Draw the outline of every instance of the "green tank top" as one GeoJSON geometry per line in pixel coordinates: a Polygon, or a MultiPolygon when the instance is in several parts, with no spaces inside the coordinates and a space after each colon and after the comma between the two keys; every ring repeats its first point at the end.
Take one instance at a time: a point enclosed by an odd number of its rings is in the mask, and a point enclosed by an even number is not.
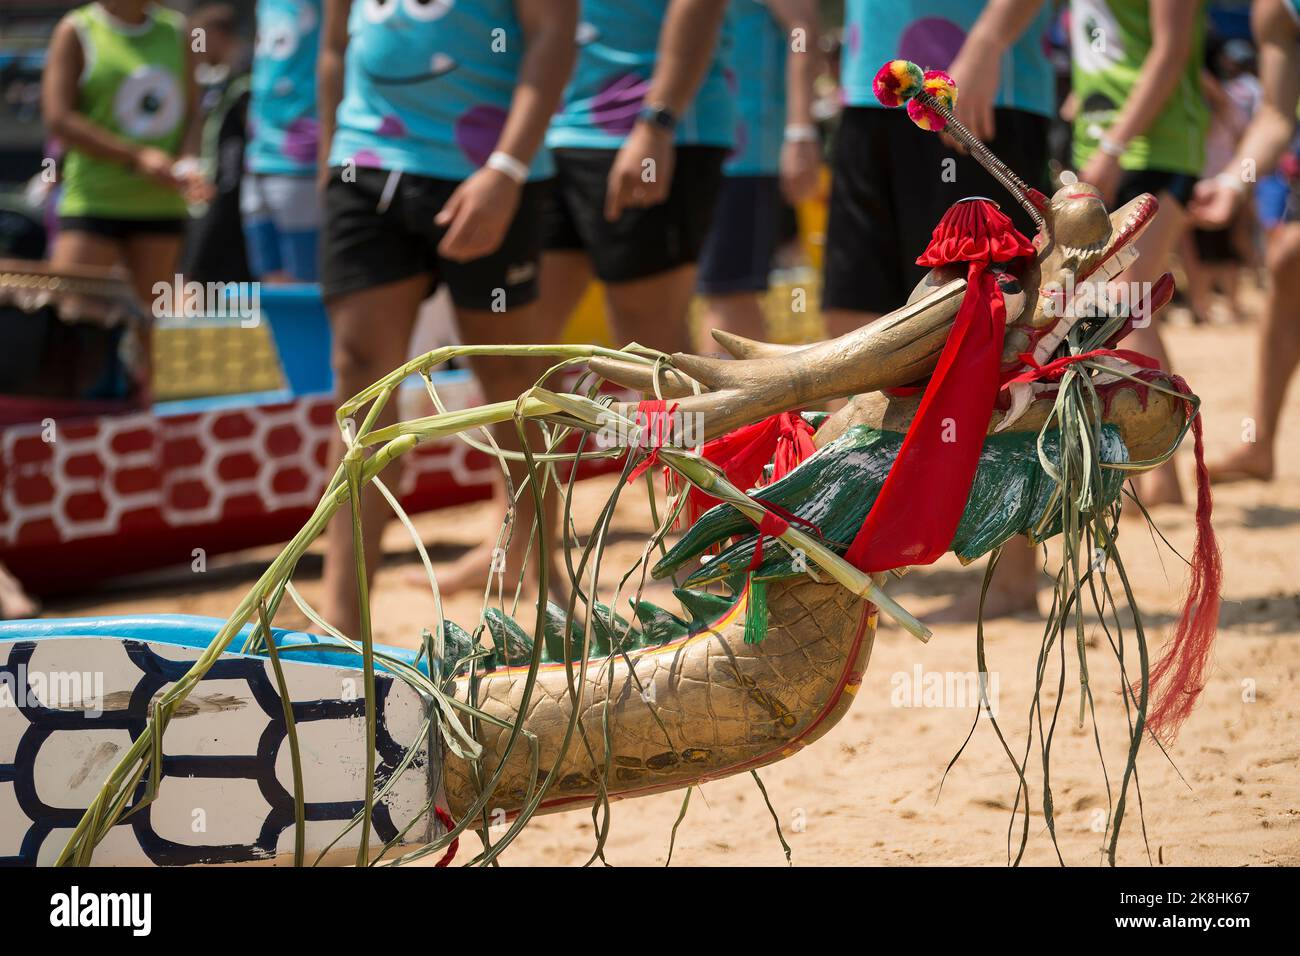
{"type": "MultiPolygon", "coordinates": [[[[1080,169],[1097,148],[1104,132],[1111,126],[1132,91],[1153,41],[1147,0],[1072,0],[1070,9],[1073,86],[1079,107],[1074,125],[1073,159],[1080,169]]],[[[1205,21],[1204,0],[1188,0],[1185,16],[1196,18],[1192,48],[1175,89],[1164,108],[1145,133],[1131,140],[1119,163],[1127,170],[1156,170],[1200,176],[1204,163],[1204,145],[1210,117],[1202,93],[1199,75],[1204,59],[1205,21]]]]}
{"type": "MultiPolygon", "coordinates": [[[[187,109],[184,78],[183,19],[177,12],[156,6],[149,7],[146,22],[135,26],[115,19],[96,2],[70,12],[82,48],[84,65],[80,81],[77,108],[89,120],[132,143],[154,146],[176,156],[182,143],[187,109]]],[[[118,162],[73,148],[64,155],[59,215],[136,219],[179,218],[187,215],[185,202],[175,190],[156,184],[118,162]]]]}

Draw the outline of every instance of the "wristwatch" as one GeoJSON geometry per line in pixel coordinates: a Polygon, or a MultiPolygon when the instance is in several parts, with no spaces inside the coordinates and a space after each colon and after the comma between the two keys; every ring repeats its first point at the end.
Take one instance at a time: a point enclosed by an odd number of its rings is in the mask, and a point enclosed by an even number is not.
{"type": "Polygon", "coordinates": [[[654,127],[670,133],[675,130],[678,120],[674,113],[666,107],[647,104],[642,107],[636,117],[637,121],[646,123],[654,127]]]}

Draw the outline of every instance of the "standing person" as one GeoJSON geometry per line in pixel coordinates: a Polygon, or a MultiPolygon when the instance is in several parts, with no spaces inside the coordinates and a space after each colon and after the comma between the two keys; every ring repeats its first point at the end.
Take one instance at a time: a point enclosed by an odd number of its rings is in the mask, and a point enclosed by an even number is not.
{"type": "Polygon", "coordinates": [[[687,312],[696,284],[696,263],[706,237],[722,179],[722,167],[733,136],[731,98],[724,76],[724,54],[717,46],[728,0],[583,0],[577,65],[546,138],[556,164],[556,187],[547,211],[541,279],[546,328],[560,328],[577,304],[593,275],[603,280],[614,339],[671,352],[688,349],[687,312]]]}
{"type": "Polygon", "coordinates": [[[201,282],[247,282],[253,279],[248,264],[240,210],[249,87],[246,45],[239,36],[237,14],[227,2],[201,4],[190,17],[190,31],[202,31],[206,39],[201,54],[210,80],[204,92],[200,156],[205,176],[212,182],[214,194],[200,217],[192,221],[186,239],[181,272],[190,280],[201,282]]]}
{"type": "Polygon", "coordinates": [[[316,108],[315,70],[320,48],[322,0],[259,0],[248,118],[247,170],[241,185],[240,201],[250,268],[254,276],[269,282],[317,281],[320,202],[316,184],[319,125],[316,108]]]}
{"type": "Polygon", "coordinates": [[[142,305],[155,301],[155,283],[173,284],[187,220],[186,198],[205,199],[208,192],[195,159],[199,126],[193,54],[181,15],[145,0],[101,0],[68,12],[53,31],[42,87],[42,111],[47,130],[64,144],[58,233],[51,255],[52,266],[125,266],[142,305]]]}
{"type": "MultiPolygon", "coordinates": [[[[1226,228],[1247,203],[1253,183],[1273,172],[1284,158],[1296,126],[1297,107],[1300,103],[1300,0],[1255,0],[1251,10],[1252,28],[1259,47],[1258,60],[1262,95],[1257,111],[1239,143],[1234,158],[1216,178],[1199,183],[1191,208],[1196,220],[1208,227],[1226,228]]],[[[1282,224],[1270,236],[1267,261],[1270,278],[1254,400],[1252,428],[1244,431],[1242,448],[1209,467],[1211,479],[1218,482],[1242,480],[1273,480],[1275,468],[1275,448],[1286,390],[1300,360],[1300,215],[1300,186],[1293,185],[1282,224]]]]}
{"type": "Polygon", "coordinates": [[[707,331],[715,327],[758,340],[764,336],[761,296],[768,289],[772,258],[776,249],[781,197],[793,207],[817,190],[821,156],[818,131],[813,121],[813,88],[819,52],[818,14],[814,0],[736,0],[730,12],[734,38],[731,70],[736,86],[735,146],[724,167],[725,179],[699,265],[699,292],[704,296],[703,339],[708,347],[707,331]]]}
{"type": "MultiPolygon", "coordinates": [[[[1136,243],[1140,258],[1116,281],[1145,292],[1165,272],[1171,253],[1182,237],[1186,224],[1185,208],[1204,166],[1209,115],[1200,89],[1206,21],[1203,0],[1071,0],[1071,44],[1073,59],[1073,94],[1078,107],[1074,120],[1074,159],[1080,179],[1097,187],[1112,210],[1145,192],[1157,196],[1161,210],[1136,243]]],[[[1172,461],[1139,479],[1143,502],[1149,505],[1183,500],[1172,461]]],[[[1125,345],[1156,358],[1167,369],[1171,368],[1157,328],[1148,318],[1126,338],[1125,345]]]]}
{"type": "MultiPolygon", "coordinates": [[[[955,154],[941,139],[910,124],[902,124],[876,100],[871,82],[883,63],[898,58],[913,60],[925,68],[946,69],[958,83],[957,116],[1031,186],[1046,192],[1048,120],[1054,109],[1052,68],[1043,51],[1043,35],[1049,24],[1049,10],[1036,0],[847,0],[842,59],[842,84],[846,103],[832,157],[832,181],[826,248],[823,306],[828,333],[835,337],[902,306],[926,270],[914,263],[926,246],[935,225],[952,203],[969,196],[1001,197],[1006,192],[974,159],[955,154]]],[[[1033,222],[1016,203],[1006,203],[1004,209],[1021,231],[1032,236],[1033,222]]]]}
{"type": "MultiPolygon", "coordinates": [[[[926,270],[915,264],[948,206],[968,196],[1003,197],[1006,191],[975,159],[954,153],[942,139],[897,118],[877,102],[871,81],[884,62],[900,57],[927,67],[946,69],[958,83],[957,116],[1029,185],[1048,193],[1047,177],[1049,118],[1055,109],[1053,71],[1043,49],[1051,11],[1039,0],[847,0],[841,77],[846,103],[834,149],[822,304],[828,335],[842,335],[902,306],[926,270]]],[[[985,599],[984,614],[997,616],[1036,608],[1037,584],[1035,552],[1025,543],[1007,544],[985,599]]],[[[1001,206],[1025,235],[1033,235],[1035,225],[1017,202],[1001,206]]],[[[977,594],[944,610],[944,617],[968,617],[977,609],[977,594]]]]}
{"type": "MultiPolygon", "coordinates": [[[[324,220],[322,239],[322,288],[332,327],[336,395],[347,399],[404,362],[420,304],[443,280],[448,284],[463,341],[483,344],[552,339],[554,332],[540,325],[537,298],[542,208],[552,171],[549,155],[539,150],[573,61],[578,0],[326,0],[319,74],[324,220]]],[[[343,514],[330,524],[324,578],[327,617],[346,633],[355,633],[359,614],[350,522],[343,514]]],[[[521,359],[484,357],[470,362],[489,402],[513,399],[534,383],[546,366],[521,359]]],[[[375,569],[388,506],[374,489],[363,495],[366,567],[375,569]]],[[[518,446],[512,423],[498,429],[502,445],[518,446]]],[[[378,421],[380,425],[396,421],[395,401],[378,421]]],[[[336,440],[333,455],[341,457],[344,445],[336,440]]]]}

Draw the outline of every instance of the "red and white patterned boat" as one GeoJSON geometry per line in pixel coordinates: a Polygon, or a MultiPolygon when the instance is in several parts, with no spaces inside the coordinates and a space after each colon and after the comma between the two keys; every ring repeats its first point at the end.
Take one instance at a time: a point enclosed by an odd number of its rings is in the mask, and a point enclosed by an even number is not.
{"type": "MultiPolygon", "coordinates": [[[[336,431],[333,399],[329,391],[328,328],[314,288],[262,290],[263,302],[289,385],[287,389],[163,402],[134,410],[120,402],[71,401],[0,394],[0,559],[28,589],[40,593],[79,590],[96,581],[288,539],[309,516],[325,486],[329,440],[336,431]]],[[[456,505],[490,496],[495,462],[456,439],[424,445],[408,456],[400,487],[402,505],[412,512],[456,505]]],[[[479,401],[477,385],[466,371],[434,373],[440,397],[453,410],[479,401]]],[[[423,388],[402,389],[403,414],[428,414],[412,404],[429,401],[423,388]]],[[[14,295],[6,301],[9,323],[18,319],[14,295]]],[[[21,303],[29,316],[37,305],[29,298],[21,303]]]]}

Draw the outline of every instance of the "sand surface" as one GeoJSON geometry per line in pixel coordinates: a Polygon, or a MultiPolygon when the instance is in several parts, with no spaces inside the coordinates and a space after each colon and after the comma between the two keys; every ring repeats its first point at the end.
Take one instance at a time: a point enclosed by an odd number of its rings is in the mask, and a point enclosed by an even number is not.
{"type": "MultiPolygon", "coordinates": [[[[1300,448],[1283,439],[1277,481],[1224,487],[1216,492],[1215,524],[1224,553],[1224,601],[1212,675],[1201,702],[1167,757],[1146,745],[1139,766],[1146,837],[1132,798],[1120,843],[1122,864],[1300,865],[1300,548],[1300,448]]],[[[870,667],[848,716],[816,744],[760,773],[798,864],[1005,864],[1016,777],[987,719],[983,722],[939,791],[944,769],[972,727],[972,707],[897,707],[898,688],[920,668],[924,674],[976,671],[973,623],[939,623],[926,646],[883,618],[870,667]]],[[[1101,754],[1090,721],[1081,727],[1075,648],[1068,648],[1065,689],[1052,749],[1051,776],[1058,850],[1069,865],[1101,863],[1107,800],[1117,797],[1127,732],[1113,655],[1098,630],[1087,638],[1101,754]]],[[[710,783],[695,792],[678,833],[672,864],[779,865],[785,861],[768,812],[751,776],[710,783]]],[[[1250,397],[1254,329],[1244,326],[1170,329],[1167,339],[1176,367],[1205,399],[1206,436],[1210,457],[1239,443],[1250,397]]],[[[198,583],[187,571],[51,605],[49,615],[173,612],[226,616],[276,549],[263,549],[214,561],[198,583]]],[[[990,670],[997,674],[1000,723],[1018,755],[1024,751],[1034,664],[1042,638],[1042,619],[1028,616],[991,621],[986,630],[990,670]]],[[[1179,606],[1186,567],[1138,523],[1127,520],[1121,547],[1149,626],[1161,644],[1179,606]]],[[[614,804],[605,859],[616,865],[662,865],[682,795],[668,794],[614,804]]],[[[430,619],[432,600],[413,580],[413,553],[395,526],[388,540],[395,557],[379,575],[376,594],[378,639],[410,645],[430,619]]],[[[590,813],[574,812],[537,819],[501,858],[508,865],[584,863],[595,847],[590,813]]],[[[922,619],[979,586],[983,563],[963,569],[951,558],[895,584],[891,592],[922,619]]],[[[497,519],[486,504],[416,518],[436,560],[447,561],[495,533],[497,519]]],[[[605,564],[621,570],[636,560],[650,524],[643,494],[622,503],[605,564]]],[[[1055,864],[1058,855],[1044,821],[1041,759],[1035,732],[1028,777],[1031,790],[1028,863],[1055,864]]],[[[1195,529],[1190,508],[1164,505],[1153,514],[1175,548],[1189,554],[1195,529]]],[[[584,483],[578,496],[580,520],[589,521],[614,486],[608,477],[584,483]]],[[[475,620],[478,600],[463,595],[447,602],[447,616],[467,624],[475,620]]],[[[299,580],[309,600],[319,593],[318,563],[307,563],[299,580]]],[[[1293,393],[1287,413],[1292,435],[1300,425],[1300,394],[1293,393]]],[[[1190,441],[1177,458],[1190,497],[1190,441]]]]}

